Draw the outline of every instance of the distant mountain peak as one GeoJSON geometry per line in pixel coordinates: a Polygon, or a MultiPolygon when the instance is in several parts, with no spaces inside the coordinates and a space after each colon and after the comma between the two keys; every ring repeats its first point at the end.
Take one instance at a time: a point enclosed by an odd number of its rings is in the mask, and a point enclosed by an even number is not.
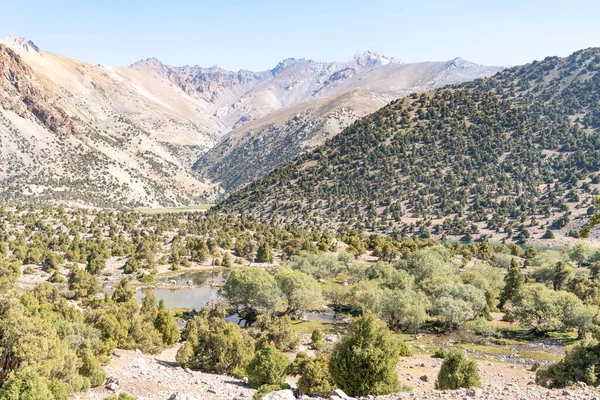
{"type": "Polygon", "coordinates": [[[460,57],[457,57],[447,62],[447,67],[452,67],[460,69],[467,69],[476,67],[480,67],[480,65],[464,59],[460,57]]]}
{"type": "Polygon", "coordinates": [[[375,52],[369,51],[363,51],[355,54],[353,59],[356,64],[360,66],[367,67],[377,67],[385,65],[392,63],[397,64],[401,64],[402,62],[394,58],[388,57],[375,52]]]}
{"type": "Polygon", "coordinates": [[[279,62],[271,71],[271,72],[274,76],[278,74],[290,66],[297,63],[297,62],[302,61],[301,60],[294,58],[286,58],[279,62]]]}
{"type": "Polygon", "coordinates": [[[140,66],[159,67],[163,67],[166,65],[161,62],[161,61],[154,57],[150,57],[136,62],[131,65],[131,67],[140,66]]]}
{"type": "Polygon", "coordinates": [[[32,41],[25,38],[16,36],[12,34],[0,39],[0,43],[4,43],[6,45],[16,49],[23,50],[29,52],[34,52],[38,53],[40,50],[38,46],[32,41]]]}

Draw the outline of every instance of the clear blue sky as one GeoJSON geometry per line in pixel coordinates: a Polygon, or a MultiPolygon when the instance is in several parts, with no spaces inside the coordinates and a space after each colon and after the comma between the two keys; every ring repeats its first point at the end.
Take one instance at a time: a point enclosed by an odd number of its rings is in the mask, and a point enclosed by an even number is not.
{"type": "Polygon", "coordinates": [[[2,0],[0,4],[0,36],[13,34],[31,39],[43,49],[93,63],[127,65],[144,58],[155,57],[170,65],[218,65],[230,69],[264,70],[273,67],[280,60],[288,57],[309,58],[321,61],[343,61],[351,58],[356,51],[371,50],[409,62],[431,60],[446,60],[459,56],[479,63],[496,65],[519,64],[550,55],[565,55],[582,48],[600,45],[600,0],[529,0],[413,1],[391,0],[314,0],[240,1],[216,0],[210,1],[98,0],[26,0],[12,1],[2,0]]]}

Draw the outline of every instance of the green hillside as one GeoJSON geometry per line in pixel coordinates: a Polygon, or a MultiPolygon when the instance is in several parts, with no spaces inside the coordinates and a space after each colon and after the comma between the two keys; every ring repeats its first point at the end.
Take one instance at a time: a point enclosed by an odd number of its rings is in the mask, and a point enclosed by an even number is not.
{"type": "Polygon", "coordinates": [[[354,124],[312,152],[300,156],[292,162],[234,194],[217,207],[222,210],[251,214],[280,223],[337,228],[344,226],[399,234],[470,235],[483,233],[526,238],[534,232],[544,232],[550,228],[573,236],[596,210],[594,199],[599,187],[600,145],[600,49],[593,48],[577,52],[566,58],[550,57],[542,61],[508,69],[492,77],[398,100],[354,124]]]}

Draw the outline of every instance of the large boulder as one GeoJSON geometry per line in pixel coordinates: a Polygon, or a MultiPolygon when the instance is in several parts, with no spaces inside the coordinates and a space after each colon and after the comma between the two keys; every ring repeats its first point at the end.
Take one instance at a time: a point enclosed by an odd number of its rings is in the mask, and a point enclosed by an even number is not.
{"type": "Polygon", "coordinates": [[[281,390],[273,392],[271,392],[265,395],[261,400],[295,400],[295,398],[294,394],[292,390],[287,389],[285,390],[281,390]]]}

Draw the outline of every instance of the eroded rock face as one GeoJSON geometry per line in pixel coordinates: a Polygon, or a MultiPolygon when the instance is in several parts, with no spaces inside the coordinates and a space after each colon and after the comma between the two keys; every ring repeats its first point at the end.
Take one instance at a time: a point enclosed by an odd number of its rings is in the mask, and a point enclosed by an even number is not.
{"type": "Polygon", "coordinates": [[[77,134],[81,133],[80,127],[70,117],[64,109],[55,104],[55,100],[52,95],[45,90],[29,66],[25,64],[20,56],[15,51],[0,43],[0,86],[3,90],[0,96],[2,106],[15,112],[20,116],[25,117],[27,110],[44,125],[54,132],[64,134],[77,134]]]}

